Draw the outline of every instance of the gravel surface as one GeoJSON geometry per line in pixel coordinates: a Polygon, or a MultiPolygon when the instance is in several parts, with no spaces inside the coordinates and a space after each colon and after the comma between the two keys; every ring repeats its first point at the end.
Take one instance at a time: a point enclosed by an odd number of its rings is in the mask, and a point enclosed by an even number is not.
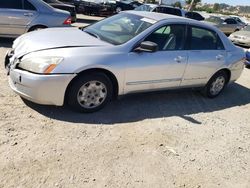
{"type": "Polygon", "coordinates": [[[13,40],[0,39],[0,187],[22,187],[26,188],[33,187],[107,187],[116,188],[120,187],[165,188],[178,187],[199,188],[204,187],[211,188],[215,187],[232,188],[238,187],[246,188],[250,186],[250,70],[245,69],[240,79],[235,83],[228,86],[222,95],[215,99],[206,99],[197,92],[190,90],[169,91],[153,93],[130,95],[113,102],[101,111],[91,114],[81,114],[73,112],[63,107],[43,106],[24,101],[12,91],[9,86],[3,64],[4,55],[13,40]]]}

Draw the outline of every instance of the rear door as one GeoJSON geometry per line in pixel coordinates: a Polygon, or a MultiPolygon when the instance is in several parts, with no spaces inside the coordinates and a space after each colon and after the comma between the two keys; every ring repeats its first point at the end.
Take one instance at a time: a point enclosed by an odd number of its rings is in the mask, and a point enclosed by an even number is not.
{"type": "Polygon", "coordinates": [[[4,1],[0,0],[0,33],[1,35],[16,36],[23,34],[25,32],[27,27],[30,23],[38,14],[36,8],[27,0],[8,0],[4,1]]]}
{"type": "Polygon", "coordinates": [[[188,57],[188,62],[183,79],[181,85],[184,86],[198,85],[202,85],[206,84],[208,80],[225,62],[226,56],[226,52],[221,40],[217,34],[217,33],[209,29],[195,26],[189,26],[188,42],[189,46],[188,57]]]}

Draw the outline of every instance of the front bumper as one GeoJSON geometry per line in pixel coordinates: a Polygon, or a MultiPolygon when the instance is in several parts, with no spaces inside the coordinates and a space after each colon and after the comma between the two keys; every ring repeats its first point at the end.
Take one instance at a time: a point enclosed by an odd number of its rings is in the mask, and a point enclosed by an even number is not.
{"type": "Polygon", "coordinates": [[[61,106],[64,104],[64,100],[66,89],[71,80],[77,75],[73,74],[60,74],[44,75],[36,74],[21,70],[17,69],[11,69],[10,71],[9,78],[9,82],[10,86],[17,94],[26,99],[39,104],[50,105],[54,105],[61,106]]]}

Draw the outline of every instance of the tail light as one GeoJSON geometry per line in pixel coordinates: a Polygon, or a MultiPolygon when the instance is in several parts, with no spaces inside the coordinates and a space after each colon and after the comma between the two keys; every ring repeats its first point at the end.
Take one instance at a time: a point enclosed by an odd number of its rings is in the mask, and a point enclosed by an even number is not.
{"type": "Polygon", "coordinates": [[[68,17],[64,22],[63,24],[68,25],[72,23],[72,21],[71,17],[68,17]]]}

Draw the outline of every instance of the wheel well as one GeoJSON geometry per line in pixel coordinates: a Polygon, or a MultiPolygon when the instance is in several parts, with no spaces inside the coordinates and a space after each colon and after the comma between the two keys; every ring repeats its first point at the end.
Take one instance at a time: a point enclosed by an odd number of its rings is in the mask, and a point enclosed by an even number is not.
{"type": "Polygon", "coordinates": [[[36,28],[38,27],[43,28],[47,28],[47,26],[43,25],[35,25],[31,27],[28,29],[28,32],[32,31],[36,28]]]}
{"type": "Polygon", "coordinates": [[[103,73],[111,80],[113,88],[113,98],[116,98],[118,95],[119,88],[117,79],[116,79],[115,75],[111,72],[105,69],[99,68],[96,68],[92,69],[88,69],[81,72],[77,74],[77,76],[73,79],[71,81],[68,85],[66,90],[65,93],[65,99],[66,99],[68,91],[70,88],[73,82],[77,79],[83,74],[88,74],[95,73],[99,72],[97,73],[103,73]]]}
{"type": "Polygon", "coordinates": [[[227,83],[230,81],[231,77],[231,71],[229,69],[223,68],[225,69],[222,69],[216,72],[214,75],[218,73],[219,72],[225,72],[227,74],[228,78],[227,83]]]}

